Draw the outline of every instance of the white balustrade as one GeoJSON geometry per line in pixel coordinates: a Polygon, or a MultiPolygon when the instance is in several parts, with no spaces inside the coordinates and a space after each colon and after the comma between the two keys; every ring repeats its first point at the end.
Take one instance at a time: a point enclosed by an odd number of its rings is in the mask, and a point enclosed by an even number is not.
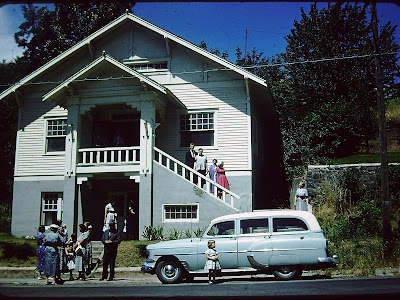
{"type": "Polygon", "coordinates": [[[140,161],[139,152],[140,154],[140,146],[135,146],[133,147],[119,147],[97,148],[89,148],[79,149],[78,166],[95,165],[120,164],[138,164],[140,161]]]}
{"type": "Polygon", "coordinates": [[[205,181],[205,187],[204,191],[211,195],[215,197],[219,200],[234,208],[234,199],[241,199],[238,195],[218,184],[209,178],[197,172],[183,163],[159,149],[154,146],[154,161],[158,163],[176,174],[186,180],[190,182],[199,188],[203,188],[201,183],[205,181]],[[211,191],[211,186],[214,186],[212,193],[211,191]],[[217,194],[220,192],[220,195],[217,194]],[[229,200],[225,198],[229,198],[229,200]]]}

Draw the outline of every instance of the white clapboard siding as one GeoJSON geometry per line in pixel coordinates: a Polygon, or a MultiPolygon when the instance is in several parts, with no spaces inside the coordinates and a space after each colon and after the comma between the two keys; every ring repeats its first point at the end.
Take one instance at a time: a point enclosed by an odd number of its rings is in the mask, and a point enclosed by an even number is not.
{"type": "Polygon", "coordinates": [[[41,97],[39,96],[35,98],[24,99],[24,103],[21,122],[21,128],[18,132],[18,146],[16,158],[16,165],[15,176],[22,176],[55,175],[64,175],[65,155],[44,155],[45,129],[45,117],[66,117],[67,111],[60,107],[48,102],[42,102],[41,97]]]}
{"type": "MultiPolygon", "coordinates": [[[[190,110],[199,110],[216,109],[217,135],[217,148],[206,149],[205,153],[210,160],[216,158],[220,161],[224,161],[227,168],[239,170],[249,170],[249,144],[248,118],[246,112],[246,96],[244,83],[236,81],[233,83],[228,83],[224,82],[220,83],[201,84],[169,85],[168,87],[186,106],[190,110]]],[[[157,129],[156,136],[156,144],[162,149],[171,155],[179,159],[184,159],[184,154],[188,147],[179,148],[179,123],[178,114],[170,109],[167,113],[165,122],[157,129]]]]}

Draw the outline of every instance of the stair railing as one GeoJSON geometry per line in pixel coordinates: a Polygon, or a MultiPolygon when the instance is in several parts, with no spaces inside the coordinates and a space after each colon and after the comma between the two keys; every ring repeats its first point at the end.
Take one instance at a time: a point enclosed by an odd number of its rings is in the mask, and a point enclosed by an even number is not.
{"type": "Polygon", "coordinates": [[[173,172],[177,175],[190,182],[194,185],[228,205],[237,210],[234,205],[234,199],[240,199],[240,196],[218,184],[208,177],[201,174],[183,163],[166,153],[154,146],[154,160],[161,165],[173,172]],[[203,183],[205,184],[204,189],[203,188],[203,183]]]}

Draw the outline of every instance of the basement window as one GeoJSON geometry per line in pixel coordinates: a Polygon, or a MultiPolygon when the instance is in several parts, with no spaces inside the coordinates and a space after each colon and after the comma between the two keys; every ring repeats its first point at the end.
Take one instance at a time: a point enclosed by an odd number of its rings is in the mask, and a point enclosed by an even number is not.
{"type": "Polygon", "coordinates": [[[179,204],[167,204],[169,205],[164,204],[163,207],[163,221],[168,222],[174,222],[197,221],[199,220],[198,211],[198,204],[188,204],[190,205],[184,204],[185,205],[179,204]]]}

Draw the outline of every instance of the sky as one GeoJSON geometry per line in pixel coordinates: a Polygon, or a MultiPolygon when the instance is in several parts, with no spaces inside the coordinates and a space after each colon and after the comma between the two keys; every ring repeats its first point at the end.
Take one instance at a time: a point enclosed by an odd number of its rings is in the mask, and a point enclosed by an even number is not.
{"type": "MultiPolygon", "coordinates": [[[[255,48],[263,52],[266,57],[272,56],[284,51],[286,44],[285,38],[293,27],[294,20],[300,21],[301,17],[300,7],[304,7],[307,13],[312,2],[281,1],[251,2],[143,2],[137,1],[133,9],[134,14],[199,46],[201,41],[205,41],[209,49],[217,49],[221,52],[227,51],[229,55],[228,60],[235,62],[235,52],[237,47],[249,50],[255,48]]],[[[14,40],[14,33],[18,31],[19,25],[24,21],[20,4],[1,4],[0,11],[0,61],[9,61],[23,54],[23,49],[17,46],[14,40]]],[[[395,37],[397,42],[400,43],[400,5],[388,2],[377,3],[378,18],[385,22],[390,21],[394,25],[398,25],[395,37]]],[[[325,2],[318,5],[326,5],[325,2]]]]}

